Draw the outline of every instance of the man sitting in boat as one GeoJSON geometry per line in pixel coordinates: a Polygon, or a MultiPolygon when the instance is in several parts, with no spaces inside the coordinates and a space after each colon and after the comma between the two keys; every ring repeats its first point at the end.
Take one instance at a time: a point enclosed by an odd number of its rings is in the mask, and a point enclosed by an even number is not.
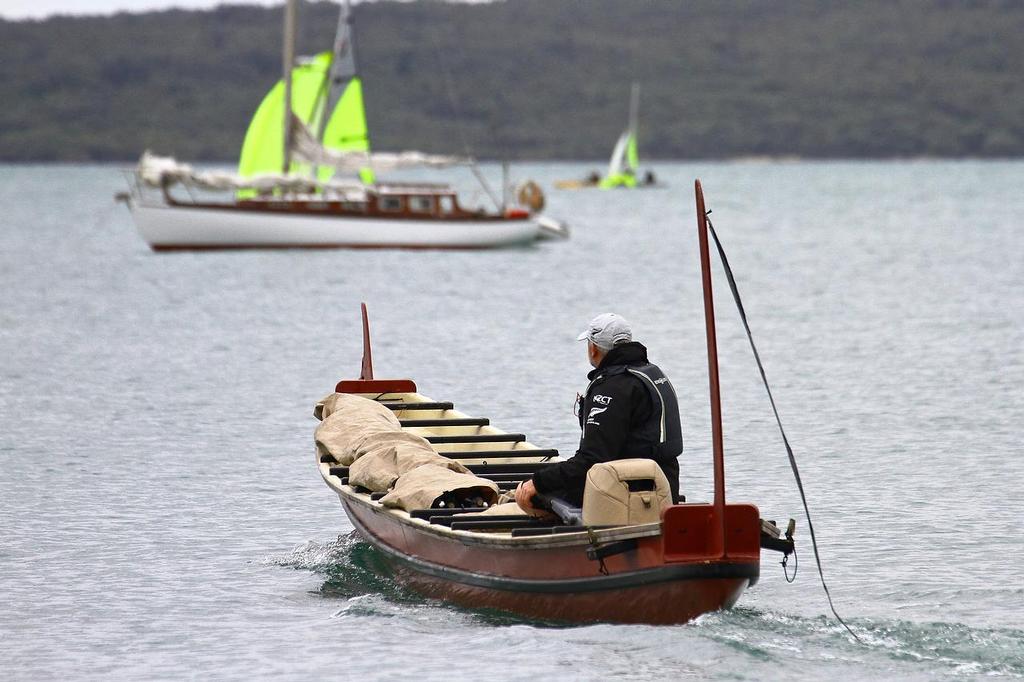
{"type": "Polygon", "coordinates": [[[646,347],[632,340],[631,326],[625,319],[613,313],[605,313],[594,318],[577,340],[587,340],[588,359],[595,369],[588,374],[590,381],[585,394],[578,399],[578,415],[582,432],[579,448],[573,457],[540,470],[516,489],[516,502],[527,514],[544,515],[544,511],[535,507],[533,498],[537,493],[562,499],[576,506],[581,506],[587,471],[595,464],[619,459],[646,458],[657,462],[669,481],[673,503],[679,501],[679,472],[677,459],[683,448],[677,397],[669,380],[657,366],[649,362],[646,347]]]}

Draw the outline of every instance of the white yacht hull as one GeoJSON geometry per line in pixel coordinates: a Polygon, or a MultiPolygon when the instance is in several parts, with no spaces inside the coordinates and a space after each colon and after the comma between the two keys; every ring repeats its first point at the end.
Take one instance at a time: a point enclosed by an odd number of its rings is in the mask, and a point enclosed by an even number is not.
{"type": "Polygon", "coordinates": [[[283,213],[221,208],[141,204],[133,196],[129,206],[140,234],[153,250],[184,250],[262,248],[320,248],[341,247],[364,248],[425,248],[450,249],[503,247],[532,242],[540,237],[539,226],[530,217],[455,221],[283,213]]]}

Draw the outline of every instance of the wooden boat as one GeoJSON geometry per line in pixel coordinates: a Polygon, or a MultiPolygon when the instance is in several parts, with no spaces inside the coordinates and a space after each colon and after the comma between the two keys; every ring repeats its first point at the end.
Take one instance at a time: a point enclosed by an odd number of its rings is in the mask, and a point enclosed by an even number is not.
{"type": "Polygon", "coordinates": [[[128,205],[140,234],[154,251],[259,248],[334,247],[398,248],[494,248],[569,237],[565,223],[541,214],[545,198],[535,183],[524,183],[517,196],[528,200],[514,205],[488,187],[473,158],[412,153],[370,153],[361,79],[356,70],[348,3],[343,4],[333,51],[297,61],[294,56],[295,0],[288,0],[285,16],[283,78],[270,90],[254,114],[242,146],[237,174],[196,170],[171,158],[145,154],[129,179],[130,192],[117,195],[128,205]],[[466,207],[451,185],[378,182],[377,172],[411,167],[445,168],[454,166],[469,167],[494,206],[490,208],[466,207]],[[335,177],[339,172],[350,176],[348,180],[335,177]]]}
{"type": "MultiPolygon", "coordinates": [[[[354,526],[383,556],[401,582],[422,594],[466,607],[499,609],[530,618],[567,622],[682,623],[710,611],[731,607],[759,577],[762,546],[788,553],[793,547],[791,532],[783,539],[761,520],[754,504],[726,503],[714,319],[705,213],[699,181],[696,188],[708,342],[715,469],[715,494],[713,503],[680,503],[664,509],[660,522],[629,526],[585,527],[518,516],[486,516],[483,509],[388,509],[379,502],[385,493],[370,493],[349,485],[348,471],[329,455],[318,455],[318,468],[325,482],[336,493],[354,526]]],[[[557,451],[533,445],[523,433],[509,433],[492,426],[487,419],[460,413],[451,402],[439,402],[419,393],[413,380],[380,380],[373,377],[368,324],[363,306],[364,362],[360,380],[340,380],[334,390],[376,400],[395,412],[403,429],[424,436],[441,455],[462,462],[476,475],[496,481],[501,489],[511,489],[557,458],[557,451]]]]}
{"type": "Polygon", "coordinates": [[[262,248],[380,248],[475,249],[522,245],[541,239],[566,238],[569,229],[562,223],[544,216],[535,216],[523,208],[509,208],[499,213],[469,210],[460,205],[456,192],[446,185],[408,184],[378,185],[361,192],[358,198],[317,193],[246,199],[228,202],[184,200],[176,198],[166,187],[159,196],[150,196],[138,182],[126,198],[140,234],[154,251],[262,248]]]}

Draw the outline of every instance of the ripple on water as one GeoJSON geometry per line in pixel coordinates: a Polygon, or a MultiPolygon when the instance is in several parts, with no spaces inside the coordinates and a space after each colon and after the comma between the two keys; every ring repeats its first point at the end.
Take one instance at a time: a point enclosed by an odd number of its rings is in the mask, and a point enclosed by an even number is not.
{"type": "MultiPolygon", "coordinates": [[[[267,558],[266,563],[318,573],[326,578],[315,593],[322,598],[345,600],[331,617],[335,619],[398,619],[404,631],[421,634],[435,632],[439,621],[449,628],[472,628],[474,624],[503,629],[527,627],[530,642],[541,633],[563,633],[554,639],[593,647],[624,646],[618,662],[610,668],[629,675],[645,669],[652,675],[683,662],[660,651],[659,640],[701,640],[717,644],[749,660],[768,666],[789,666],[798,661],[817,666],[845,665],[908,676],[950,675],[956,677],[981,676],[1024,676],[1024,631],[1010,628],[978,628],[956,623],[860,618],[847,619],[859,639],[859,643],[834,619],[824,616],[811,617],[745,607],[704,615],[685,625],[672,627],[555,624],[531,620],[489,610],[465,609],[418,596],[392,578],[382,554],[353,532],[326,543],[310,541],[285,554],[267,558]],[[608,632],[622,633],[609,639],[608,632]]],[[[475,635],[489,641],[499,636],[484,631],[475,635]]]]}
{"type": "Polygon", "coordinates": [[[838,660],[878,664],[881,656],[897,664],[904,663],[922,664],[926,674],[1013,676],[1024,676],[1024,631],[1010,628],[982,628],[944,622],[921,623],[896,619],[876,619],[858,618],[846,619],[860,640],[856,641],[836,620],[824,616],[811,618],[748,608],[736,608],[730,611],[706,615],[693,622],[692,627],[704,629],[706,636],[768,661],[800,659],[810,661],[838,660]]]}

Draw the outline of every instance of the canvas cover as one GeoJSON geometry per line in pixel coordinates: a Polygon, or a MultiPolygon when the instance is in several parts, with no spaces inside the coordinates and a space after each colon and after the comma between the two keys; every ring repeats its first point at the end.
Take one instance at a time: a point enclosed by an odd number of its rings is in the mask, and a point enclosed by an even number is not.
{"type": "Polygon", "coordinates": [[[415,468],[396,479],[395,488],[379,501],[386,507],[408,510],[432,508],[436,500],[447,492],[466,497],[480,496],[489,505],[495,504],[499,496],[499,488],[495,482],[465,473],[459,473],[445,467],[429,464],[415,468]]]}
{"type": "Polygon", "coordinates": [[[313,165],[330,167],[343,171],[358,171],[363,168],[371,168],[376,171],[423,167],[442,168],[457,166],[472,166],[476,162],[470,157],[428,154],[416,151],[373,153],[361,150],[337,150],[324,147],[316,137],[303,122],[292,118],[293,158],[313,165]]]}
{"type": "MultiPolygon", "coordinates": [[[[368,399],[349,394],[333,392],[327,395],[316,403],[314,407],[314,415],[318,420],[322,420],[328,417],[335,411],[338,406],[342,406],[354,404],[359,405],[359,401],[364,401],[368,399]]],[[[385,408],[389,412],[393,411],[385,408]]]]}
{"type": "Polygon", "coordinates": [[[499,503],[494,505],[485,511],[480,513],[480,515],[492,515],[507,516],[518,515],[529,516],[514,502],[501,502],[499,499],[499,503]]]}
{"type": "Polygon", "coordinates": [[[320,180],[296,174],[264,173],[244,177],[228,172],[212,170],[206,171],[195,170],[190,164],[182,163],[171,157],[156,156],[146,151],[140,159],[135,173],[141,182],[150,187],[169,187],[179,183],[195,189],[214,191],[229,190],[253,190],[245,196],[278,192],[300,194],[322,193],[356,202],[366,201],[367,195],[366,189],[361,182],[338,180],[320,180]]]}
{"type": "Polygon", "coordinates": [[[351,464],[349,471],[349,485],[365,488],[374,492],[382,492],[390,489],[399,477],[421,466],[428,465],[446,468],[459,473],[469,473],[468,469],[457,461],[449,459],[438,454],[427,444],[400,442],[395,445],[382,447],[363,455],[351,464]]]}
{"type": "Polygon", "coordinates": [[[384,449],[402,444],[421,446],[432,451],[426,440],[417,435],[402,431],[399,420],[390,409],[374,401],[354,395],[335,393],[317,403],[313,413],[321,415],[322,421],[315,431],[315,443],[319,455],[330,454],[339,464],[349,466],[361,456],[379,449],[384,449]]]}
{"type": "Polygon", "coordinates": [[[668,480],[657,463],[649,459],[625,459],[596,464],[588,470],[584,493],[582,511],[583,525],[632,525],[659,522],[662,510],[671,505],[672,501],[668,480]],[[635,488],[651,487],[651,490],[630,490],[631,481],[635,488]],[[654,485],[647,485],[648,480],[654,485]]]}

